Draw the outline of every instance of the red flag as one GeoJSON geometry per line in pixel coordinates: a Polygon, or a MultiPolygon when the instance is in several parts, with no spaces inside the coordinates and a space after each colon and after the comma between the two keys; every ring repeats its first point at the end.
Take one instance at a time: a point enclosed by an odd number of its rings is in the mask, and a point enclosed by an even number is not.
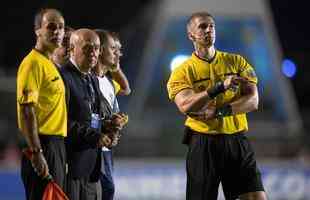
{"type": "Polygon", "coordinates": [[[59,186],[52,180],[50,180],[45,189],[44,192],[42,199],[43,200],[69,200],[69,199],[59,186]]]}

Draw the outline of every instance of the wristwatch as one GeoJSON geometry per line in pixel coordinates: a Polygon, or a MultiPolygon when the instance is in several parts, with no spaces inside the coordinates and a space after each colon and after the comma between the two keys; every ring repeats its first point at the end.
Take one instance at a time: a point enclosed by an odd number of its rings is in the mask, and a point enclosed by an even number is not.
{"type": "Polygon", "coordinates": [[[43,153],[43,149],[41,148],[30,148],[30,153],[34,154],[39,153],[43,153]]]}

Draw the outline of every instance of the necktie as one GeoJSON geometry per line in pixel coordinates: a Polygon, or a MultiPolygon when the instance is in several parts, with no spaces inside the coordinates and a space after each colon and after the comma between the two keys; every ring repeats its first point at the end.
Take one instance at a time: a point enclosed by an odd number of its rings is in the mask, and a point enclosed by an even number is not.
{"type": "Polygon", "coordinates": [[[87,94],[90,108],[92,112],[96,111],[94,110],[95,106],[95,93],[92,83],[90,75],[86,75],[85,77],[85,81],[87,90],[87,94]]]}

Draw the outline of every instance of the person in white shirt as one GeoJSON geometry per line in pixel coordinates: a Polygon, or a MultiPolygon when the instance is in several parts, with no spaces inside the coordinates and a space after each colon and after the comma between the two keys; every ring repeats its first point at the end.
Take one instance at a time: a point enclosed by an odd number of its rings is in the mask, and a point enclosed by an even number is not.
{"type": "Polygon", "coordinates": [[[125,75],[120,68],[121,46],[120,42],[116,35],[108,31],[100,29],[96,29],[95,31],[100,38],[101,44],[99,59],[97,66],[95,68],[94,73],[97,77],[100,90],[102,94],[102,102],[107,104],[111,111],[110,121],[112,126],[107,129],[113,128],[111,137],[112,141],[111,148],[103,147],[102,150],[103,159],[102,168],[100,176],[100,180],[102,191],[102,200],[113,200],[115,191],[115,187],[112,174],[113,172],[113,157],[111,149],[112,147],[117,145],[120,136],[119,132],[122,128],[127,122],[127,116],[121,113],[120,112],[117,100],[116,95],[129,95],[131,91],[128,81],[125,75]],[[118,121],[117,126],[113,126],[115,120],[118,121]]]}

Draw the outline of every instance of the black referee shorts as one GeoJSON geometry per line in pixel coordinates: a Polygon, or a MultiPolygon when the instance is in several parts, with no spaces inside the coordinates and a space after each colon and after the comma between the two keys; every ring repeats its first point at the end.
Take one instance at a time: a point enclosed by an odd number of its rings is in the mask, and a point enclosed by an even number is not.
{"type": "MultiPolygon", "coordinates": [[[[51,136],[41,135],[39,136],[44,156],[47,162],[49,168],[49,172],[53,177],[56,183],[63,189],[65,185],[65,174],[66,156],[65,151],[64,138],[60,136],[51,136]]],[[[48,182],[37,175],[34,170],[30,162],[23,154],[21,164],[21,175],[23,182],[25,190],[27,200],[42,200],[43,193],[48,182]]]]}
{"type": "Polygon", "coordinates": [[[187,156],[187,183],[186,200],[217,200],[219,184],[222,184],[223,189],[226,200],[233,200],[237,199],[239,195],[251,192],[260,191],[264,191],[260,172],[257,167],[254,151],[245,135],[241,133],[230,135],[225,134],[213,135],[202,134],[191,130],[187,130],[191,132],[191,139],[189,143],[189,148],[187,156]]]}

